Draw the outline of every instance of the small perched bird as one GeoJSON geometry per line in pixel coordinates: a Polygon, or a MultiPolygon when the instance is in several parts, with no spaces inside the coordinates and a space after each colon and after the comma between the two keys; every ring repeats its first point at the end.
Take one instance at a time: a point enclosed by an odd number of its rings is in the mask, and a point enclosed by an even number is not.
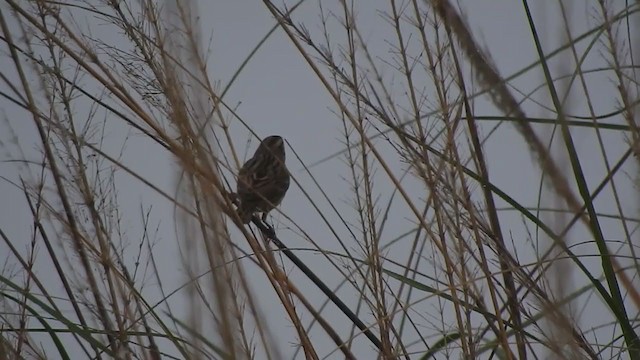
{"type": "Polygon", "coordinates": [[[290,184],[290,176],[285,164],[285,146],[282,137],[273,135],[266,138],[261,142],[253,156],[243,165],[238,174],[237,191],[237,197],[239,201],[238,213],[243,223],[248,225],[254,212],[262,212],[262,220],[266,220],[266,215],[273,209],[280,204],[290,184]]]}

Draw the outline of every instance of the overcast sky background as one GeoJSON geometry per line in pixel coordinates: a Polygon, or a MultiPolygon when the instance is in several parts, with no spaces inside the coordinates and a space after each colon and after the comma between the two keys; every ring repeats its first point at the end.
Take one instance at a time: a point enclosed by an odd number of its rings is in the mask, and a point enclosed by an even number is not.
{"type": "MultiPolygon", "coordinates": [[[[343,149],[342,123],[336,115],[335,104],[285,34],[278,29],[260,49],[230,89],[225,100],[255,132],[263,137],[273,134],[282,135],[307,166],[343,149]]],[[[199,11],[203,37],[211,37],[211,51],[208,57],[209,77],[224,87],[240,64],[276,22],[261,1],[236,1],[199,1],[199,11]]],[[[186,280],[176,237],[184,235],[175,229],[175,207],[147,187],[123,172],[117,172],[116,181],[123,236],[131,245],[125,253],[125,260],[133,264],[138,256],[138,245],[142,236],[141,211],[150,211],[149,228],[154,229],[154,255],[161,265],[160,275],[169,290],[180,287],[186,280]]],[[[479,43],[483,45],[502,75],[506,77],[537,61],[537,55],[522,5],[520,1],[465,0],[457,3],[479,43]]],[[[0,99],[1,115],[7,119],[0,127],[0,184],[0,227],[13,242],[26,253],[34,229],[22,192],[9,182],[18,180],[25,167],[10,160],[23,159],[12,140],[14,131],[26,159],[39,160],[40,145],[29,115],[4,99],[0,99]]],[[[540,180],[538,166],[532,159],[522,138],[510,124],[502,124],[486,143],[485,148],[492,182],[526,206],[536,207],[540,180]]],[[[177,165],[173,158],[156,144],[136,133],[114,118],[97,116],[106,122],[104,148],[156,185],[173,194],[180,185],[177,165]]],[[[356,19],[371,51],[382,59],[390,58],[388,41],[395,41],[392,27],[382,19],[382,13],[391,12],[387,1],[368,0],[356,2],[356,19]]],[[[326,250],[343,252],[298,186],[293,184],[280,208],[326,250]]],[[[341,155],[311,168],[313,175],[347,219],[356,221],[351,190],[345,178],[350,175],[341,155]]],[[[529,1],[546,52],[566,42],[559,6],[556,1],[529,1]]],[[[298,342],[293,328],[282,308],[274,299],[262,302],[262,308],[286,359],[291,357],[298,342]]],[[[600,153],[591,130],[574,130],[574,140],[584,161],[582,165],[592,190],[605,175],[600,153]]],[[[517,213],[502,212],[503,230],[508,241],[512,242],[522,263],[535,260],[525,227],[517,213]]],[[[615,111],[618,105],[611,73],[601,73],[588,76],[597,114],[615,111]]],[[[563,1],[569,10],[571,30],[576,37],[600,22],[594,16],[595,1],[563,1]]],[[[582,329],[590,329],[606,322],[609,316],[597,301],[585,296],[574,308],[582,329]]],[[[288,148],[288,168],[332,221],[337,219],[295,156],[288,148]]],[[[304,23],[314,37],[322,36],[317,1],[307,1],[291,15],[295,23],[304,23]]],[[[339,284],[342,276],[313,250],[299,254],[311,268],[332,287],[339,284]]],[[[311,245],[291,227],[289,221],[275,213],[272,219],[280,237],[289,247],[312,249],[311,245]]],[[[619,175],[626,214],[637,216],[638,197],[628,184],[636,178],[636,169],[631,165],[619,175]]],[[[535,68],[509,82],[518,100],[544,82],[540,68],[535,68]]],[[[388,242],[413,227],[409,212],[401,204],[395,206],[394,221],[384,230],[383,237],[388,242]]],[[[80,26],[91,27],[94,36],[116,45],[123,37],[95,18],[75,19],[80,26]]],[[[284,268],[318,306],[326,299],[285,260],[284,268]]],[[[612,163],[628,148],[618,132],[604,132],[612,163]]],[[[568,52],[550,61],[553,74],[570,74],[574,66],[568,52]]],[[[439,326],[439,306],[427,303],[419,307],[425,326],[439,326]]],[[[575,90],[566,106],[571,115],[588,116],[584,99],[575,90]]],[[[485,96],[474,101],[476,115],[500,115],[485,96]]],[[[327,347],[319,347],[329,359],[340,358],[322,331],[311,331],[315,343],[326,341],[327,347]]],[[[273,295],[262,274],[249,266],[258,293],[265,297],[273,295]]],[[[614,241],[624,238],[618,222],[604,220],[605,238],[614,241]]],[[[234,118],[230,127],[238,145],[250,140],[249,132],[234,118]]],[[[528,100],[522,106],[530,117],[552,117],[551,112],[528,100]]],[[[344,335],[350,324],[329,305],[327,316],[344,335]]],[[[375,353],[361,335],[354,345],[354,353],[364,359],[375,353]]],[[[0,245],[0,258],[7,263],[5,274],[18,275],[19,271],[4,245],[0,245]]],[[[595,50],[586,58],[585,69],[607,65],[601,51],[595,50]]],[[[152,302],[161,298],[150,275],[146,274],[144,292],[152,302]]],[[[386,199],[393,188],[380,170],[376,190],[386,199]]],[[[609,191],[597,203],[602,212],[616,214],[609,191]]],[[[186,314],[182,292],[169,298],[174,312],[186,314]]],[[[406,257],[407,244],[399,243],[388,255],[400,261],[406,257]]],[[[583,229],[570,232],[570,241],[576,244],[589,240],[583,229]]],[[[4,74],[12,74],[14,67],[8,56],[1,56],[0,61],[4,74]]],[[[35,271],[46,279],[50,262],[36,262],[35,271]]],[[[418,196],[426,197],[425,189],[408,181],[406,185],[418,196]]],[[[546,90],[541,90],[533,96],[545,104],[550,104],[546,90]]],[[[402,75],[387,66],[383,75],[389,80],[402,75]]],[[[551,127],[536,126],[538,134],[548,139],[551,127]]],[[[593,36],[577,44],[579,54],[588,47],[593,36]]],[[[339,11],[339,1],[326,1],[322,6],[339,11]]],[[[258,143],[253,138],[243,156],[249,157],[258,143]]],[[[576,246],[576,253],[594,253],[591,246],[576,246]]],[[[573,274],[575,289],[584,284],[584,277],[573,274]]],[[[481,128],[486,136],[496,122],[487,122],[481,128]]],[[[558,206],[553,198],[544,197],[543,205],[558,206]]],[[[346,301],[356,307],[355,298],[344,292],[346,301]]],[[[613,8],[624,8],[624,1],[611,1],[613,8]]],[[[629,306],[630,317],[637,317],[637,309],[629,306]]],[[[566,159],[558,158],[560,165],[570,166],[566,159]]],[[[398,161],[391,164],[398,170],[404,166],[398,161]]],[[[558,83],[557,87],[563,94],[566,84],[558,83]]],[[[78,105],[77,112],[85,113],[89,110],[78,105]]],[[[46,259],[45,249],[38,247],[38,252],[46,259]]],[[[623,122],[619,117],[609,122],[623,122]]]]}

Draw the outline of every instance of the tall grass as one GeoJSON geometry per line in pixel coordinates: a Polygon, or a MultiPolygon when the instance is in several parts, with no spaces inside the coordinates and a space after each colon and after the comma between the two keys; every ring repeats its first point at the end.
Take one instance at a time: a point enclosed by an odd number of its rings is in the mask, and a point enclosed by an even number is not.
{"type": "Polygon", "coordinates": [[[413,0],[380,2],[354,1],[278,3],[264,0],[261,9],[274,25],[246,58],[237,59],[237,72],[220,76],[210,66],[211,57],[225,51],[206,30],[208,16],[193,1],[86,1],[4,0],[0,6],[2,61],[0,95],[4,110],[0,142],[3,151],[0,194],[3,218],[0,222],[3,269],[0,273],[0,359],[150,358],[277,359],[289,358],[408,359],[483,358],[640,359],[636,319],[640,305],[637,248],[640,130],[637,119],[638,85],[635,66],[639,3],[606,1],[535,3],[557,14],[552,24],[532,13],[534,2],[523,0],[520,14],[529,32],[521,47],[536,50],[532,63],[508,63],[518,71],[506,73],[499,65],[512,54],[493,53],[474,29],[497,24],[480,24],[464,5],[444,0],[413,0]],[[251,106],[252,98],[233,98],[229,91],[260,52],[269,52],[272,36],[282,36],[323,92],[337,132],[323,144],[341,143],[339,150],[328,147],[320,161],[292,139],[286,152],[293,181],[289,198],[265,224],[257,217],[244,227],[235,212],[235,175],[258,138],[280,132],[278,121],[265,120],[271,133],[258,133],[253,119],[243,118],[236,104],[251,106]],[[329,186],[320,168],[339,173],[340,185],[329,186]],[[524,86],[518,81],[525,75],[538,81],[524,86]],[[154,209],[156,203],[169,204],[170,212],[154,209]],[[359,17],[375,9],[376,17],[359,17]],[[554,42],[544,36],[553,28],[554,42]]]}

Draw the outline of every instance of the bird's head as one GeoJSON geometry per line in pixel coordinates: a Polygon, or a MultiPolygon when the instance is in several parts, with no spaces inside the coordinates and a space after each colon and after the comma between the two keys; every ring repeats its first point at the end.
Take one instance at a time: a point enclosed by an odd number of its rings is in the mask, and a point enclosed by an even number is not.
{"type": "Polygon", "coordinates": [[[256,154],[268,154],[274,156],[282,161],[286,160],[285,159],[285,150],[284,141],[282,137],[275,135],[264,138],[256,151],[256,154]]]}

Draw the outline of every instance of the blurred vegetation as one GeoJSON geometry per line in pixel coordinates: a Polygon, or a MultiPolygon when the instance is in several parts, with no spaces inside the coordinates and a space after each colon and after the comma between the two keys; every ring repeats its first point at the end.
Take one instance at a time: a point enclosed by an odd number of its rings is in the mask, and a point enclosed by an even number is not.
{"type": "MultiPolygon", "coordinates": [[[[2,0],[0,26],[4,68],[0,70],[0,98],[21,117],[2,119],[0,138],[5,165],[16,171],[2,181],[20,195],[33,227],[21,235],[6,222],[0,230],[3,270],[0,274],[0,359],[150,358],[239,359],[328,358],[481,359],[640,359],[637,319],[640,307],[638,241],[640,130],[636,110],[640,91],[635,68],[639,2],[588,1],[572,11],[566,1],[546,2],[564,21],[544,25],[529,13],[533,1],[522,0],[522,9],[538,59],[512,74],[501,71],[492,60],[510,54],[492,54],[470,29],[475,15],[447,0],[390,0],[377,10],[379,23],[363,25],[357,15],[367,1],[310,1],[287,4],[263,0],[263,9],[273,20],[273,27],[224,84],[208,70],[210,52],[197,5],[186,1],[94,1],[2,0]],[[228,99],[228,90],[273,34],[284,34],[329,96],[343,147],[321,162],[339,162],[350,197],[347,204],[313,176],[311,159],[300,159],[294,146],[287,149],[293,185],[311,210],[313,229],[288,217],[302,204],[287,203],[274,212],[281,222],[274,228],[255,217],[251,226],[243,226],[236,214],[233,193],[248,141],[230,130],[231,125],[261,139],[231,104],[252,99],[228,99]],[[170,155],[174,191],[165,189],[125,155],[131,141],[170,155]],[[157,219],[141,198],[138,219],[124,217],[118,190],[132,182],[174,206],[173,219],[157,219]],[[154,251],[159,241],[178,243],[173,266],[182,269],[177,287],[161,274],[167,260],[154,251]],[[507,157],[505,141],[530,155],[519,167],[501,167],[507,157]],[[541,75],[528,94],[512,82],[535,69],[541,75]],[[541,27],[557,27],[559,48],[542,46],[541,27]],[[594,27],[575,33],[572,23],[584,7],[594,27]],[[317,10],[316,23],[308,24],[296,17],[300,4],[317,10]],[[523,173],[536,173],[538,188],[508,183],[523,173]],[[389,38],[369,38],[362,26],[386,27],[389,38]],[[158,222],[172,223],[175,233],[158,233],[158,222]],[[125,139],[113,140],[114,129],[124,129],[125,139]],[[548,116],[534,117],[531,104],[548,116]],[[35,147],[39,157],[25,155],[35,147]],[[273,319],[282,314],[285,326],[273,319]]],[[[13,211],[17,204],[1,200],[4,211],[13,211]]]]}

